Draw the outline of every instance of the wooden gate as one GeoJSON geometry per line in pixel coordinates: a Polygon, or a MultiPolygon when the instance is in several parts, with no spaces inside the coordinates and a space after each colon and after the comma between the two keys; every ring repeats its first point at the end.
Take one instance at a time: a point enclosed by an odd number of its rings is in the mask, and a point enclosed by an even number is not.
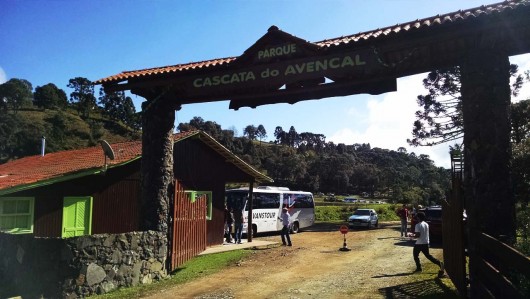
{"type": "Polygon", "coordinates": [[[452,166],[452,186],[451,195],[448,202],[442,202],[443,211],[442,216],[443,253],[445,266],[446,271],[461,296],[466,297],[467,293],[466,258],[465,251],[465,238],[463,198],[462,184],[463,174],[463,162],[461,156],[451,156],[452,166]]]}
{"type": "Polygon", "coordinates": [[[206,196],[189,198],[196,195],[190,193],[186,193],[182,185],[177,181],[175,181],[175,187],[173,207],[173,223],[171,235],[171,253],[170,251],[171,261],[169,271],[174,271],[176,268],[206,249],[207,242],[207,227],[206,223],[207,205],[206,196]]]}

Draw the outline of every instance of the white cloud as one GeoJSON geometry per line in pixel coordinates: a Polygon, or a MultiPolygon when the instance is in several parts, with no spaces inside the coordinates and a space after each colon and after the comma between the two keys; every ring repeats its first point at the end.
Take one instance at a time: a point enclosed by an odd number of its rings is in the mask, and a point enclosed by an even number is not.
{"type": "MultiPolygon", "coordinates": [[[[413,152],[418,155],[423,154],[428,155],[434,162],[436,166],[450,168],[449,145],[462,142],[461,140],[430,147],[412,147],[407,144],[406,139],[411,138],[412,124],[415,119],[414,114],[419,108],[415,100],[418,95],[425,91],[422,83],[425,73],[398,79],[398,91],[381,96],[371,97],[365,102],[369,114],[363,118],[367,123],[357,121],[335,132],[328,140],[337,143],[351,144],[356,143],[370,143],[371,147],[378,147],[392,150],[396,150],[400,147],[406,148],[409,153],[413,152]]],[[[509,61],[518,65],[521,72],[530,70],[530,54],[511,56],[509,61]]],[[[526,82],[514,101],[530,99],[530,82],[526,82]]],[[[347,113],[352,115],[362,109],[352,108],[347,113]]]]}
{"type": "Polygon", "coordinates": [[[5,72],[1,66],[0,68],[0,84],[2,84],[6,82],[7,80],[7,76],[5,72]]]}
{"type": "MultiPolygon", "coordinates": [[[[519,55],[510,57],[510,62],[518,65],[519,66],[519,70],[520,72],[529,71],[530,69],[530,54],[522,54],[524,55],[519,55]]],[[[525,83],[520,91],[519,95],[513,100],[517,101],[529,99],[530,99],[530,82],[525,82],[525,83]]]]}
{"type": "MultiPolygon", "coordinates": [[[[409,153],[414,151],[417,155],[424,154],[429,155],[430,159],[433,160],[436,166],[450,168],[450,160],[448,152],[448,143],[434,147],[412,147],[407,144],[406,140],[411,137],[412,125],[415,118],[414,114],[419,108],[416,102],[417,95],[421,94],[424,90],[422,83],[425,73],[412,76],[398,79],[398,91],[386,94],[383,96],[371,97],[367,100],[366,105],[368,110],[367,121],[367,125],[359,129],[353,129],[354,123],[349,127],[343,128],[335,132],[328,140],[337,143],[343,143],[347,144],[358,143],[370,143],[371,147],[376,147],[393,150],[397,150],[400,146],[406,148],[409,153]]],[[[359,123],[356,124],[358,128],[359,123]]]]}

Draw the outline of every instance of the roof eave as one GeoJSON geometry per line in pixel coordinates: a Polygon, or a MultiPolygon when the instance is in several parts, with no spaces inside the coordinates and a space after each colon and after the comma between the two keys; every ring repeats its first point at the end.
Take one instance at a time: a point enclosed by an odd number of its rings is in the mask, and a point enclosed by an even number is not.
{"type": "Polygon", "coordinates": [[[123,166],[139,159],[141,156],[136,157],[118,164],[109,165],[105,168],[100,167],[87,169],[80,171],[66,174],[62,176],[58,176],[47,179],[26,184],[18,185],[13,187],[0,190],[0,196],[6,195],[14,193],[28,190],[49,185],[79,178],[91,175],[102,174],[111,169],[123,166]]]}

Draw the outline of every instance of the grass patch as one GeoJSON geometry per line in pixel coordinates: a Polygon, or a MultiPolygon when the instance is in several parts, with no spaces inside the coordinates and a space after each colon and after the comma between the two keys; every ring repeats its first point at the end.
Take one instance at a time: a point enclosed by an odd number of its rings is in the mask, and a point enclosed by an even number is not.
{"type": "Polygon", "coordinates": [[[103,298],[118,299],[137,298],[153,294],[169,287],[185,283],[195,279],[216,273],[230,265],[232,265],[243,258],[252,253],[252,250],[246,250],[242,249],[214,254],[204,255],[198,256],[187,262],[172,273],[170,278],[152,284],[140,285],[133,287],[122,288],[107,294],[95,296],[91,298],[103,298]]]}
{"type": "Polygon", "coordinates": [[[315,206],[315,217],[316,221],[346,221],[348,217],[352,215],[354,211],[359,208],[363,208],[374,209],[377,213],[380,221],[399,221],[399,217],[395,213],[396,206],[392,204],[347,204],[349,205],[333,206],[315,206]]]}

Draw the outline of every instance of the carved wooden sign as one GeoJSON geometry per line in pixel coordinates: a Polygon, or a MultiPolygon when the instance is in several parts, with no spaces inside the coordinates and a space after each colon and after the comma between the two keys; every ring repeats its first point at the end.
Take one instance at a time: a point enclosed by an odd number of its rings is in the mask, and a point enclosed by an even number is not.
{"type": "MultiPolygon", "coordinates": [[[[278,89],[282,86],[302,82],[312,82],[313,86],[346,78],[354,74],[371,73],[378,69],[385,68],[379,62],[373,50],[368,48],[358,50],[354,49],[336,53],[326,53],[324,49],[272,27],[271,29],[242,55],[225,68],[221,68],[189,77],[183,82],[187,96],[194,97],[213,94],[222,95],[231,95],[233,91],[248,90],[254,88],[266,89],[270,91],[278,89]]],[[[308,84],[302,84],[305,88],[308,84]]]]}

